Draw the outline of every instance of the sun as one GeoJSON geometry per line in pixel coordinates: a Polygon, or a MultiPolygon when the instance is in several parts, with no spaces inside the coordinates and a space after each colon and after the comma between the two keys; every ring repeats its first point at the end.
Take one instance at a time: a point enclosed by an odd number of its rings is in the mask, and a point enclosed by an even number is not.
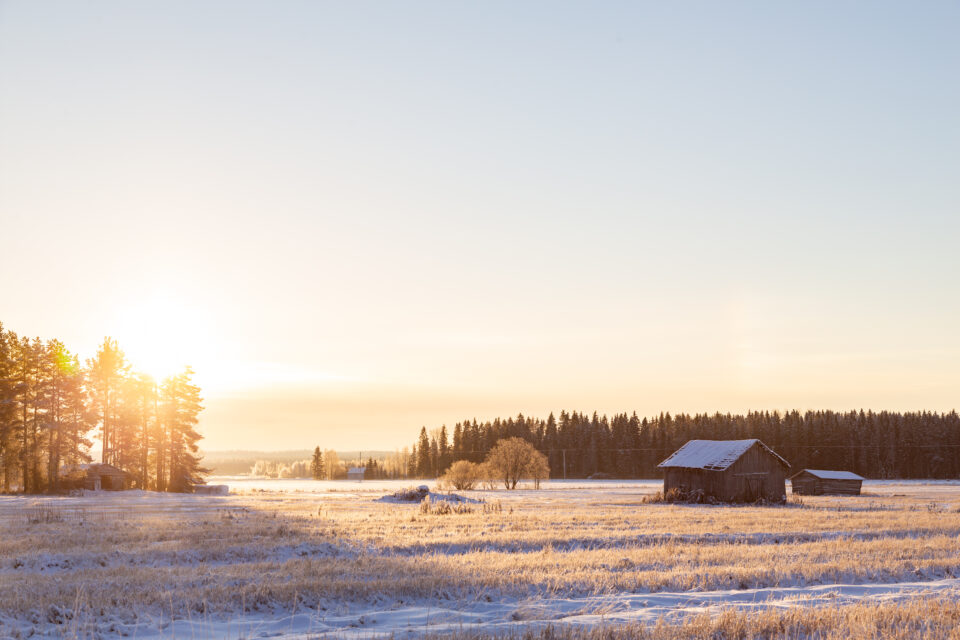
{"type": "Polygon", "coordinates": [[[172,296],[158,294],[125,306],[117,312],[117,325],[113,336],[124,351],[133,369],[148,375],[159,381],[182,371],[186,366],[194,364],[204,345],[202,319],[195,309],[172,296]]]}

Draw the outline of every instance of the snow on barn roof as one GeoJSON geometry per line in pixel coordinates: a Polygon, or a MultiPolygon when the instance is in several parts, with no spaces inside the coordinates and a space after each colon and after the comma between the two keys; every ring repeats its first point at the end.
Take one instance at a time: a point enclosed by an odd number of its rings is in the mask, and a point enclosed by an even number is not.
{"type": "Polygon", "coordinates": [[[61,467],[61,472],[72,472],[85,471],[95,467],[97,465],[90,463],[86,463],[84,464],[66,464],[61,467]]]}
{"type": "Polygon", "coordinates": [[[747,439],[745,440],[691,440],[658,465],[659,468],[673,467],[712,470],[723,470],[728,468],[756,443],[787,467],[790,467],[786,461],[757,439],[747,439]]]}
{"type": "Polygon", "coordinates": [[[71,464],[63,465],[60,470],[60,474],[65,474],[78,473],[92,471],[102,471],[106,473],[127,473],[117,467],[106,463],[83,463],[81,464],[71,464]]]}
{"type": "Polygon", "coordinates": [[[810,469],[803,469],[800,473],[806,472],[820,479],[841,480],[864,480],[863,476],[847,471],[820,470],[810,469]]]}

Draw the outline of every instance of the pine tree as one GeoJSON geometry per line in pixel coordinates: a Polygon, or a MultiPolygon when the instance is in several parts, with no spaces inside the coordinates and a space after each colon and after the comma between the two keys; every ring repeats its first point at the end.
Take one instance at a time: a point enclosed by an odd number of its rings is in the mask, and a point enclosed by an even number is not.
{"type": "Polygon", "coordinates": [[[311,461],[311,475],[314,480],[319,480],[323,479],[324,474],[323,455],[319,445],[314,450],[311,461]]]}
{"type": "Polygon", "coordinates": [[[429,438],[425,426],[422,427],[417,447],[417,460],[416,475],[420,477],[428,477],[431,473],[431,447],[429,438]]]}
{"type": "Polygon", "coordinates": [[[46,356],[48,381],[46,396],[46,418],[47,484],[51,491],[59,492],[60,467],[65,458],[72,461],[81,457],[75,449],[81,445],[74,434],[76,416],[74,412],[76,400],[81,391],[82,377],[77,359],[66,348],[61,342],[54,340],[46,344],[46,356]]]}
{"type": "Polygon", "coordinates": [[[463,429],[461,423],[457,422],[454,427],[451,457],[452,455],[452,461],[456,461],[464,459],[463,448],[463,429]]]}
{"type": "Polygon", "coordinates": [[[201,474],[206,473],[206,469],[201,468],[197,442],[202,438],[195,429],[202,406],[199,387],[192,383],[193,370],[187,366],[183,373],[170,377],[164,382],[162,390],[163,406],[163,420],[167,437],[168,459],[169,460],[167,490],[174,492],[191,492],[194,486],[202,482],[201,474]]]}
{"type": "Polygon", "coordinates": [[[443,474],[449,466],[452,461],[446,426],[444,424],[441,428],[438,438],[438,460],[436,473],[437,477],[443,474]]]}
{"type": "Polygon", "coordinates": [[[97,352],[96,357],[87,361],[88,375],[88,383],[92,399],[98,410],[101,425],[102,463],[116,464],[118,455],[115,429],[117,402],[120,384],[128,368],[124,354],[114,339],[106,337],[97,352]]]}
{"type": "Polygon", "coordinates": [[[12,484],[11,470],[15,456],[13,441],[14,428],[15,388],[13,349],[12,343],[16,342],[16,336],[4,330],[2,322],[0,322],[0,486],[3,492],[9,492],[12,484]]]}

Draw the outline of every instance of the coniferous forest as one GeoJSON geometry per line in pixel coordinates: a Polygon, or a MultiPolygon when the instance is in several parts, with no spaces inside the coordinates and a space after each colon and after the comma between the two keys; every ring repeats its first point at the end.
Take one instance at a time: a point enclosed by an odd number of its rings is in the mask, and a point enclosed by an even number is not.
{"type": "Polygon", "coordinates": [[[960,416],[955,412],[817,411],[751,412],[744,415],[719,414],[663,414],[649,419],[623,413],[612,416],[561,411],[558,417],[551,413],[546,420],[521,416],[478,423],[475,419],[455,424],[451,434],[445,426],[429,435],[424,427],[410,457],[411,475],[437,477],[456,460],[482,461],[499,438],[523,437],[548,457],[551,478],[582,478],[601,472],[617,478],[661,478],[656,465],[690,439],[760,439],[788,461],[794,472],[804,468],[850,470],[869,478],[960,478],[960,416]]]}
{"type": "Polygon", "coordinates": [[[197,444],[201,437],[195,428],[201,407],[200,389],[192,381],[193,372],[189,368],[160,382],[132,369],[116,341],[106,337],[94,357],[83,363],[58,340],[30,339],[5,330],[0,323],[0,491],[34,493],[61,491],[59,471],[65,466],[91,462],[92,436],[98,435],[103,447],[96,461],[110,464],[127,472],[133,487],[163,491],[190,491],[201,479],[202,470],[197,444]]]}

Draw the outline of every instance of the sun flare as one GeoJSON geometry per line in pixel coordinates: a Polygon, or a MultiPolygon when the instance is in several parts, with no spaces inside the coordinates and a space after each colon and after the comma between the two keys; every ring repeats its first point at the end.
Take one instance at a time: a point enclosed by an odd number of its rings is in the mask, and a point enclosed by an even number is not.
{"type": "Polygon", "coordinates": [[[196,310],[173,297],[164,295],[156,295],[125,307],[117,315],[118,320],[114,335],[133,368],[159,380],[180,372],[187,366],[195,366],[195,359],[202,350],[205,333],[201,316],[196,310]]]}

